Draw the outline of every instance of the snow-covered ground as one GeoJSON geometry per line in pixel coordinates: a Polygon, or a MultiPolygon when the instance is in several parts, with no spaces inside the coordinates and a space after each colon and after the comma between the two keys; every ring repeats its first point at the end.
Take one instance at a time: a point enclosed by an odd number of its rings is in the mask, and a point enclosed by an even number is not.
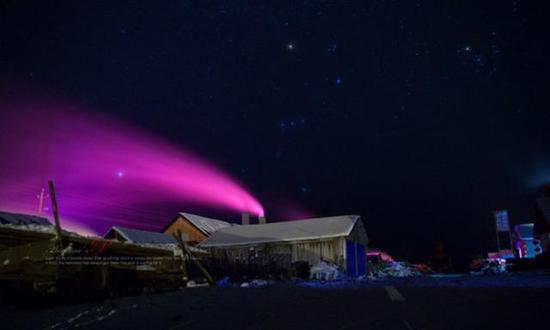
{"type": "Polygon", "coordinates": [[[388,278],[371,281],[326,281],[288,282],[245,288],[239,286],[215,288],[201,287],[157,294],[150,293],[71,305],[49,304],[40,308],[28,309],[5,305],[0,310],[0,324],[7,329],[177,329],[408,329],[521,329],[538,328],[547,323],[546,301],[550,292],[550,272],[532,273],[509,273],[487,276],[456,275],[440,277],[427,276],[403,278],[388,278]],[[385,287],[392,287],[404,297],[403,301],[392,300],[385,287]],[[316,287],[301,286],[296,283],[316,283],[316,287]]]}

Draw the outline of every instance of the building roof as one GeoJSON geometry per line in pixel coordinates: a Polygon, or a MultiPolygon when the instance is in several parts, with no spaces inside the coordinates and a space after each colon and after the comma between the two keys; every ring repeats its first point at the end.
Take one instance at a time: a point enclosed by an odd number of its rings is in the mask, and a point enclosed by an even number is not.
{"type": "Polygon", "coordinates": [[[346,215],[331,217],[319,218],[263,224],[239,226],[234,226],[223,228],[217,231],[210,236],[198,245],[204,248],[211,247],[245,245],[275,242],[305,240],[329,238],[348,236],[361,216],[355,215],[346,215]]]}
{"type": "MultiPolygon", "coordinates": [[[[135,229],[117,226],[112,226],[103,237],[107,237],[111,231],[115,231],[129,242],[133,243],[142,244],[148,243],[151,244],[173,244],[177,243],[175,239],[171,236],[161,233],[157,232],[153,232],[135,229]]],[[[185,236],[183,236],[184,241],[187,240],[185,236]]]]}
{"type": "Polygon", "coordinates": [[[534,233],[534,224],[532,223],[528,223],[526,224],[519,224],[514,227],[514,234],[520,239],[533,239],[534,233]]]}
{"type": "Polygon", "coordinates": [[[225,221],[209,218],[188,213],[181,212],[178,214],[186,219],[198,229],[207,236],[211,236],[215,232],[223,228],[234,226],[239,226],[225,221]]]}
{"type": "Polygon", "coordinates": [[[53,226],[46,218],[32,215],[22,214],[3,212],[0,211],[0,224],[23,225],[32,225],[53,226]]]}

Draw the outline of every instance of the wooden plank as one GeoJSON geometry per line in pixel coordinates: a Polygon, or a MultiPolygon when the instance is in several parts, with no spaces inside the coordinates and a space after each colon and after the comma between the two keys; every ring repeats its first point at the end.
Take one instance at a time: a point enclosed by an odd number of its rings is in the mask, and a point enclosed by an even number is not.
{"type": "Polygon", "coordinates": [[[182,234],[181,230],[177,230],[177,232],[173,235],[178,242],[182,251],[183,254],[188,256],[195,264],[203,274],[211,286],[216,286],[216,283],[212,277],[202,264],[198,259],[199,258],[195,258],[187,246],[185,242],[183,242],[182,238],[182,234]]]}
{"type": "Polygon", "coordinates": [[[55,192],[54,184],[51,180],[48,182],[49,188],[49,192],[51,200],[53,215],[54,215],[55,227],[56,235],[59,242],[59,246],[62,246],[62,240],[61,229],[60,225],[58,207],[55,192]]]}

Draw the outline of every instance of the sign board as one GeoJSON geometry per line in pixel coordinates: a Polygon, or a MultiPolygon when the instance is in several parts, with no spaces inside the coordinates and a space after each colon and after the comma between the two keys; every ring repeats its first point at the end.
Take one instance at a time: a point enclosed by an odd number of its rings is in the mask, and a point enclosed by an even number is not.
{"type": "Polygon", "coordinates": [[[494,212],[496,227],[497,232],[509,232],[510,230],[509,220],[508,211],[506,210],[498,210],[494,212]]]}

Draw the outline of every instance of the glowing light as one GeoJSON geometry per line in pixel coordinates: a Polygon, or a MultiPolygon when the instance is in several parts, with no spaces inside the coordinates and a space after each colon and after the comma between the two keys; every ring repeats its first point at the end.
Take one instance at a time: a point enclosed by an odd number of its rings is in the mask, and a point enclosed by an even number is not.
{"type": "Polygon", "coordinates": [[[104,117],[90,115],[90,108],[68,102],[50,101],[26,95],[20,98],[11,97],[10,101],[0,95],[0,153],[3,159],[0,165],[0,210],[37,210],[38,203],[35,196],[49,179],[54,179],[58,191],[57,195],[62,216],[68,219],[77,219],[77,224],[101,233],[112,225],[117,224],[158,229],[168,223],[175,214],[157,206],[167,202],[180,205],[179,212],[192,205],[239,213],[246,212],[256,216],[264,215],[263,206],[245,188],[221,170],[182,148],[175,147],[162,140],[104,117]]]}

